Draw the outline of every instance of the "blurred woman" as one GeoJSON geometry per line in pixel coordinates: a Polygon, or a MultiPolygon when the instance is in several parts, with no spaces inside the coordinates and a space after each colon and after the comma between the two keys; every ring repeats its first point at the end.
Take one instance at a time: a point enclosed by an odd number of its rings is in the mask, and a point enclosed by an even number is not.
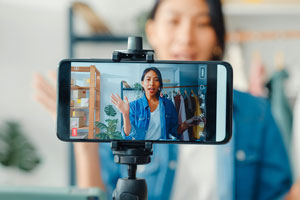
{"type": "MultiPolygon", "coordinates": [[[[154,145],[154,152],[153,161],[142,170],[138,171],[138,176],[147,178],[149,199],[262,199],[277,199],[283,197],[288,191],[292,184],[291,173],[288,157],[279,131],[274,121],[267,101],[256,98],[248,94],[234,91],[234,131],[232,141],[224,146],[206,146],[202,147],[191,145],[154,145]]],[[[169,60],[221,60],[225,49],[225,29],[220,0],[157,0],[151,12],[150,17],[146,25],[146,33],[150,44],[155,51],[158,59],[169,60]]],[[[102,167],[102,179],[105,184],[107,191],[110,195],[116,183],[117,177],[126,176],[126,171],[118,166],[113,167],[113,158],[105,145],[101,145],[100,152],[102,167]]]]}
{"type": "MultiPolygon", "coordinates": [[[[220,146],[182,145],[154,145],[154,155],[151,163],[142,168],[138,168],[138,176],[147,178],[149,199],[244,199],[277,199],[285,197],[292,183],[291,172],[288,157],[279,131],[274,121],[267,101],[257,98],[245,93],[234,91],[233,113],[234,117],[233,132],[233,138],[229,144],[220,146]]],[[[158,59],[171,60],[221,60],[225,49],[225,29],[220,0],[157,0],[146,25],[146,31],[149,43],[155,51],[158,59]]],[[[77,182],[80,187],[98,187],[104,189],[110,197],[119,177],[124,177],[128,174],[125,167],[115,164],[109,145],[105,144],[95,144],[75,143],[75,149],[77,176],[77,182]]],[[[295,198],[299,190],[299,184],[294,186],[288,198],[295,198]]]]}

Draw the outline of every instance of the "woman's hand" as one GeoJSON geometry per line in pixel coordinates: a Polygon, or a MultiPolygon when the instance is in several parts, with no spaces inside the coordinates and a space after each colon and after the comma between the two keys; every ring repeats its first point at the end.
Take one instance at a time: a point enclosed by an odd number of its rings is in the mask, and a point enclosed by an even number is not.
{"type": "Polygon", "coordinates": [[[36,73],[34,76],[33,86],[35,90],[35,94],[34,97],[36,100],[38,102],[46,108],[53,117],[54,119],[56,116],[56,80],[57,80],[55,71],[52,71],[48,73],[48,77],[50,78],[50,82],[40,74],[36,73]]]}
{"type": "MultiPolygon", "coordinates": [[[[104,184],[102,180],[101,172],[100,167],[101,165],[99,157],[99,152],[98,154],[99,147],[98,143],[83,143],[74,143],[74,150],[76,163],[76,167],[77,183],[80,188],[97,187],[103,190],[105,190],[104,184]]],[[[34,79],[33,86],[35,90],[35,94],[34,98],[49,111],[49,112],[55,119],[56,113],[56,80],[57,80],[55,71],[47,73],[51,81],[49,81],[44,77],[38,73],[34,75],[34,79]]]]}
{"type": "Polygon", "coordinates": [[[126,96],[124,97],[125,101],[122,100],[118,94],[114,95],[113,93],[111,96],[111,101],[116,107],[123,115],[123,128],[125,135],[129,135],[131,130],[131,126],[129,116],[130,107],[128,99],[126,96]]]}
{"type": "Polygon", "coordinates": [[[122,114],[126,116],[129,116],[129,110],[130,108],[128,98],[126,96],[124,97],[125,101],[122,100],[118,94],[114,95],[113,93],[111,96],[111,101],[122,114]]]}
{"type": "Polygon", "coordinates": [[[186,120],[184,123],[186,123],[188,127],[189,126],[192,126],[197,125],[198,117],[199,116],[195,116],[191,117],[191,118],[186,120]]]}

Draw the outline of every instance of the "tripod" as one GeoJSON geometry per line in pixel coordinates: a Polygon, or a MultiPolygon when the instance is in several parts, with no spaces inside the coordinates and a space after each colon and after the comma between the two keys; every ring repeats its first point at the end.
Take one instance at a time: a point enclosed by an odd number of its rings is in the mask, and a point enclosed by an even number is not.
{"type": "Polygon", "coordinates": [[[112,142],[112,149],[114,156],[114,161],[119,164],[128,164],[128,178],[119,178],[115,189],[113,193],[113,199],[116,200],[126,199],[127,200],[146,200],[148,195],[147,186],[145,179],[137,178],[136,175],[137,165],[150,163],[151,159],[150,156],[153,153],[152,148],[152,143],[147,143],[149,142],[144,143],[112,142]]]}
{"type": "MultiPolygon", "coordinates": [[[[153,153],[152,148],[152,142],[131,142],[113,141],[111,148],[114,155],[114,162],[120,164],[124,164],[128,165],[128,178],[119,178],[115,189],[113,193],[113,199],[116,200],[126,199],[127,200],[148,200],[148,194],[146,180],[140,178],[136,178],[137,165],[146,164],[150,163],[151,159],[150,157],[153,153]]],[[[120,62],[121,60],[130,61],[139,61],[154,62],[154,50],[143,50],[142,41],[142,37],[128,37],[128,50],[114,51],[113,53],[112,60],[115,62],[120,62]]]]}

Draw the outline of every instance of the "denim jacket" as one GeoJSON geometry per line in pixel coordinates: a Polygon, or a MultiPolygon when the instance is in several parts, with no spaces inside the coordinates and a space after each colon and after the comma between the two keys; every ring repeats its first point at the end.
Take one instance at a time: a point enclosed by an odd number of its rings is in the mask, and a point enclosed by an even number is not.
{"type": "MultiPolygon", "coordinates": [[[[227,159],[233,160],[231,166],[233,171],[231,184],[224,184],[217,186],[231,191],[232,195],[232,199],[241,200],[246,200],[259,199],[263,200],[274,199],[280,199],[287,193],[291,186],[292,182],[292,178],[290,165],[286,150],[280,133],[272,116],[270,108],[266,100],[254,97],[248,94],[234,91],[234,103],[233,107],[234,127],[234,134],[233,132],[234,141],[232,157],[227,159]]],[[[178,160],[178,145],[170,144],[157,144],[152,147],[154,153],[151,159],[151,163],[144,166],[138,166],[137,175],[146,179],[148,187],[148,194],[149,200],[164,199],[170,199],[178,160]]],[[[116,185],[118,178],[128,176],[126,166],[115,164],[109,144],[101,144],[99,150],[100,154],[102,171],[101,175],[106,187],[108,199],[110,199],[112,192],[116,185]]],[[[220,179],[216,181],[220,184],[220,179]]],[[[223,167],[223,164],[218,165],[223,167]]]]}
{"type": "MultiPolygon", "coordinates": [[[[130,135],[126,136],[122,127],[122,135],[124,139],[129,140],[144,140],[149,126],[150,118],[150,108],[147,99],[144,94],[143,97],[132,102],[130,102],[130,108],[129,115],[131,126],[131,130],[130,135]]],[[[178,118],[176,110],[174,104],[168,99],[159,97],[160,118],[161,124],[161,140],[168,139],[177,139],[178,135],[177,131],[178,125],[178,118]]]]}

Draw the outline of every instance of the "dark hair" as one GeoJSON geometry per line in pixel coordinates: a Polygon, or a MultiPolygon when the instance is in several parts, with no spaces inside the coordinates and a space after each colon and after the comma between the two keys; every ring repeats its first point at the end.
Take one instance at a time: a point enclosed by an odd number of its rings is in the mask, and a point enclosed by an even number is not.
{"type": "MultiPolygon", "coordinates": [[[[159,69],[158,69],[155,67],[148,67],[150,68],[146,68],[143,73],[141,79],[141,81],[144,81],[145,75],[150,71],[154,71],[156,74],[158,78],[160,85],[159,91],[156,94],[157,97],[161,96],[160,95],[161,90],[162,92],[163,84],[162,77],[160,72],[159,69]]],[[[144,88],[142,88],[142,89],[144,93],[144,88]]]]}
{"type": "MultiPolygon", "coordinates": [[[[217,54],[213,55],[212,59],[215,60],[222,60],[225,49],[225,37],[226,31],[224,21],[224,17],[223,15],[221,1],[219,0],[206,0],[207,3],[209,8],[209,14],[211,21],[211,25],[215,32],[217,37],[217,42],[220,49],[219,55],[217,54]]],[[[155,15],[160,4],[163,0],[156,0],[155,4],[150,13],[149,18],[150,19],[154,20],[155,19],[155,15]]]]}

